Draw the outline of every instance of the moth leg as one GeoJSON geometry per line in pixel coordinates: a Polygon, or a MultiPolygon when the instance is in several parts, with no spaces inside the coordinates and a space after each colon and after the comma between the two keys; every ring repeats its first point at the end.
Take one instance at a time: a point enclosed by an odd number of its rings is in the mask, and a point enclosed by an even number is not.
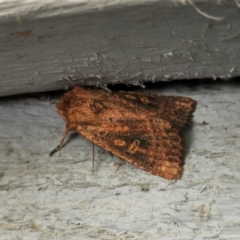
{"type": "Polygon", "coordinates": [[[59,144],[56,148],[51,151],[49,155],[50,157],[60,149],[62,145],[70,130],[67,126],[66,129],[64,131],[63,136],[59,144]]]}

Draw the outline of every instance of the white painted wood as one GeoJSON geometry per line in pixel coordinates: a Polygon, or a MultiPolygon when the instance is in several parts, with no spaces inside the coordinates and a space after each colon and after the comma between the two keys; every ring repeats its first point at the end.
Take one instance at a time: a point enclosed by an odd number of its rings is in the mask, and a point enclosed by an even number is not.
{"type": "Polygon", "coordinates": [[[192,88],[181,83],[162,84],[161,89],[156,90],[156,85],[152,92],[170,95],[183,95],[191,97],[199,101],[195,114],[193,126],[186,131],[187,149],[183,178],[175,182],[151,175],[127,163],[120,165],[117,158],[96,147],[95,152],[95,170],[92,174],[92,144],[79,136],[73,135],[63,148],[51,158],[47,155],[58,143],[64,128],[64,122],[56,113],[53,102],[46,99],[47,95],[37,98],[21,98],[1,100],[0,111],[0,239],[47,239],[70,240],[89,239],[170,239],[239,239],[240,231],[240,190],[239,186],[240,178],[240,126],[239,122],[240,110],[240,87],[238,82],[230,82],[198,85],[192,88]]]}
{"type": "Polygon", "coordinates": [[[238,1],[180,1],[117,0],[81,0],[69,1],[45,0],[39,1],[35,0],[7,1],[2,0],[0,6],[0,42],[0,62],[1,66],[0,79],[0,97],[15,94],[63,89],[79,84],[98,85],[121,83],[136,84],[149,81],[164,81],[178,79],[211,78],[219,78],[228,79],[239,75],[240,46],[239,41],[240,28],[239,23],[239,6],[238,1]]]}

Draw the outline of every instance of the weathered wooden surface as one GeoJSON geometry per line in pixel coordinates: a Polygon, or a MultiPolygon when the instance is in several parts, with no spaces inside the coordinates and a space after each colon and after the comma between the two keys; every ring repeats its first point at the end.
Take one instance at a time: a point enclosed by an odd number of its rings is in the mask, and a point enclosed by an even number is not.
{"type": "Polygon", "coordinates": [[[240,231],[240,190],[239,186],[240,178],[240,126],[239,122],[240,110],[240,83],[226,82],[225,83],[205,84],[189,88],[181,83],[166,83],[158,91],[154,85],[154,93],[173,95],[185,95],[197,100],[198,104],[195,114],[193,126],[186,131],[187,146],[187,152],[185,160],[184,173],[182,179],[175,182],[154,176],[125,162],[121,166],[121,161],[95,146],[95,171],[92,173],[92,144],[85,140],[81,136],[73,134],[71,138],[62,149],[51,158],[47,155],[58,143],[64,129],[64,121],[56,113],[53,102],[43,98],[18,98],[14,100],[1,100],[0,113],[0,239],[47,239],[70,240],[89,239],[179,239],[239,239],[240,231]]]}
{"type": "Polygon", "coordinates": [[[239,9],[236,1],[173,1],[169,0],[159,1],[130,0],[114,1],[97,0],[60,1],[49,0],[37,1],[11,1],[1,0],[0,11],[0,34],[1,48],[0,61],[1,65],[0,84],[0,96],[31,92],[36,92],[68,88],[77,84],[88,84],[92,85],[122,83],[140,84],[147,81],[164,81],[176,79],[215,78],[219,77],[226,79],[240,75],[238,64],[240,57],[240,49],[239,38],[240,32],[239,9]]]}

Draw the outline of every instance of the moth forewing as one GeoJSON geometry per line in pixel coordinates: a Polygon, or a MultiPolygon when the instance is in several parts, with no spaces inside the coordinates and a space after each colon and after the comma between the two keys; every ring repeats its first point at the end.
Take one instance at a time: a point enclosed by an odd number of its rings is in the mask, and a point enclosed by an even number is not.
{"type": "Polygon", "coordinates": [[[71,91],[65,94],[56,106],[58,112],[66,121],[66,127],[60,144],[49,154],[51,155],[61,148],[64,140],[70,130],[74,130],[89,140],[108,151],[142,169],[152,174],[169,179],[177,179],[181,177],[183,169],[184,147],[184,139],[181,132],[191,121],[196,105],[196,101],[186,97],[166,96],[160,96],[146,93],[124,92],[110,92],[99,89],[90,89],[78,86],[71,91]]]}

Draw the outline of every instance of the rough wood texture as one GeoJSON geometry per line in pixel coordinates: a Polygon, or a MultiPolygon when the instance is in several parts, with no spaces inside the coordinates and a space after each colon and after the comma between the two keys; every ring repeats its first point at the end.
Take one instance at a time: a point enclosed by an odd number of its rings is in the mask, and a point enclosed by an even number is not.
{"type": "Polygon", "coordinates": [[[165,95],[184,95],[198,100],[198,106],[194,115],[194,124],[185,133],[187,155],[181,180],[171,181],[152,175],[124,161],[119,164],[120,160],[103,150],[95,147],[95,171],[92,173],[92,144],[79,135],[74,134],[70,135],[63,149],[50,158],[48,154],[54,148],[58,138],[62,133],[64,122],[58,115],[54,106],[58,99],[50,101],[45,98],[21,98],[0,100],[0,239],[15,240],[31,240],[35,239],[48,240],[88,240],[92,239],[124,240],[129,239],[133,240],[160,239],[168,240],[239,239],[240,233],[240,190],[239,186],[240,180],[240,126],[239,122],[240,110],[240,82],[204,83],[190,88],[180,82],[169,84],[164,82],[158,91],[155,85],[151,92],[165,95]]]}
{"type": "Polygon", "coordinates": [[[0,86],[0,96],[23,93],[62,89],[79,84],[99,85],[97,84],[123,83],[140,84],[147,81],[165,81],[175,79],[212,78],[222,78],[226,79],[239,75],[238,60],[240,56],[239,31],[239,10],[235,1],[142,1],[128,0],[122,1],[89,0],[85,1],[81,0],[72,2],[66,1],[52,1],[48,0],[38,1],[2,1],[0,7],[0,30],[1,50],[0,59],[1,65],[0,86]]]}

